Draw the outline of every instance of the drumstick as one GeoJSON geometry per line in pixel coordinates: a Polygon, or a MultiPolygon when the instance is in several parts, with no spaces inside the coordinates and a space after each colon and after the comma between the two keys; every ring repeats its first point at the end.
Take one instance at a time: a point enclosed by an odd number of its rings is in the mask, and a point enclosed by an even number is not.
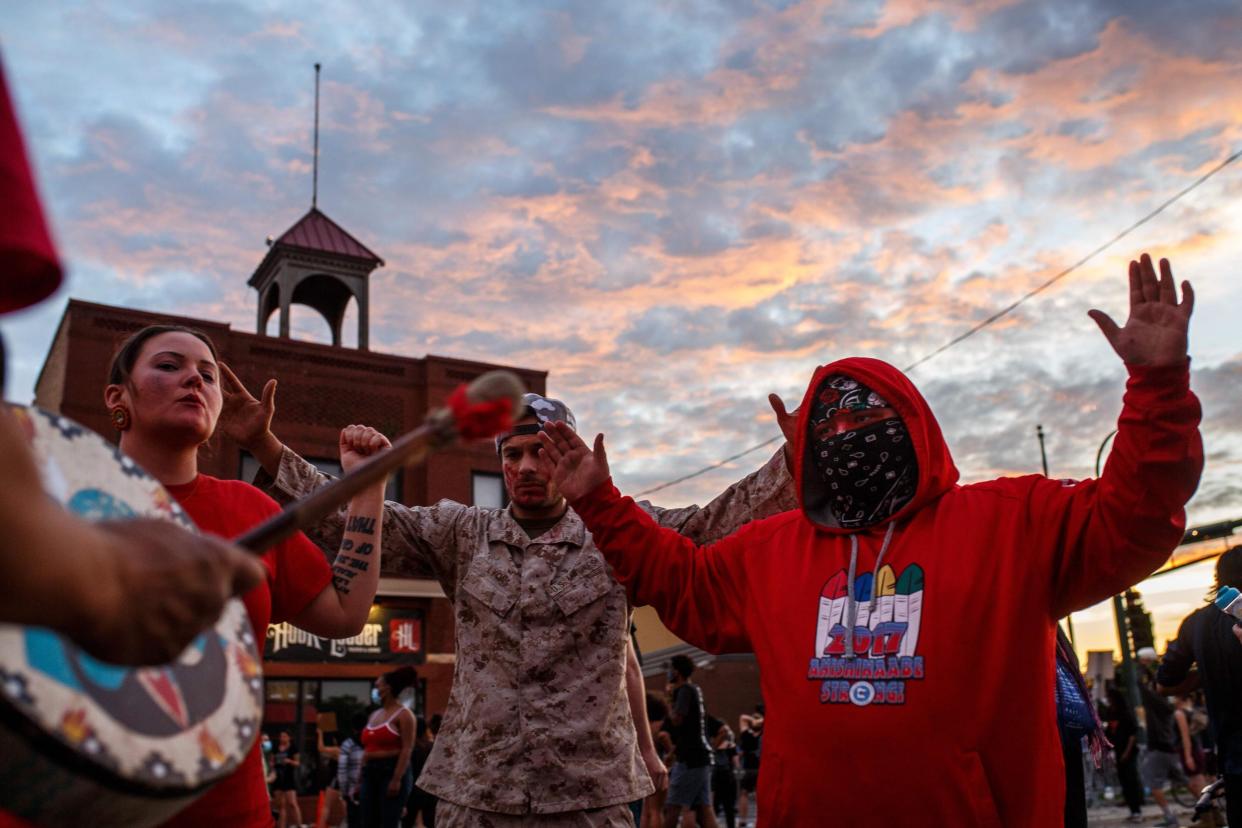
{"type": "Polygon", "coordinates": [[[431,412],[423,425],[397,439],[390,448],[374,455],[339,479],[317,489],[309,495],[286,506],[283,511],[235,538],[234,544],[260,554],[306,527],[313,525],[364,489],[385,478],[396,469],[420,462],[433,452],[448,447],[461,440],[489,437],[507,430],[519,413],[524,390],[518,377],[510,372],[501,370],[484,373],[469,385],[460,385],[449,398],[446,406],[431,412]]]}

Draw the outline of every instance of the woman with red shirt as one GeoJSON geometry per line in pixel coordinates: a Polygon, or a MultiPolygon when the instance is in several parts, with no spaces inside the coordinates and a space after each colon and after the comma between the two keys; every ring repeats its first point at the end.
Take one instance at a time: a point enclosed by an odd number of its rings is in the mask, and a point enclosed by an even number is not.
{"type": "MultiPolygon", "coordinates": [[[[213,478],[198,472],[198,450],[213,434],[222,408],[221,367],[213,343],[205,334],[178,325],[147,326],[130,337],[114,356],[105,398],[113,424],[121,432],[120,447],[130,458],[161,482],[203,532],[232,538],[281,510],[275,501],[245,482],[213,478]]],[[[258,643],[265,639],[268,623],[288,621],[316,635],[334,638],[356,635],[366,622],[378,582],[383,482],[355,496],[349,505],[351,530],[346,532],[334,567],[329,566],[322,552],[301,533],[262,554],[267,580],[242,595],[258,643]]],[[[257,743],[238,769],[167,824],[180,827],[229,825],[241,828],[266,828],[273,824],[257,743]]],[[[352,425],[341,432],[341,468],[348,470],[389,442],[374,430],[352,425]]]]}
{"type": "Polygon", "coordinates": [[[372,695],[381,705],[372,713],[360,737],[364,748],[361,793],[363,824],[367,828],[397,828],[413,784],[410,762],[416,724],[413,713],[399,701],[399,694],[416,683],[418,676],[413,667],[405,666],[388,672],[376,679],[372,695]]]}

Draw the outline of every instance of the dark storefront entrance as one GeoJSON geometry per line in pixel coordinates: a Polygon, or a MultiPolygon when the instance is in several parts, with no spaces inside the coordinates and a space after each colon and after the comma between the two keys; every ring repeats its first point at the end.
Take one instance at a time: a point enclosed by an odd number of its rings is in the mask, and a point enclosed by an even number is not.
{"type": "MultiPolygon", "coordinates": [[[[337,745],[348,732],[353,716],[373,709],[370,692],[375,677],[404,664],[417,666],[425,662],[423,608],[418,603],[395,600],[374,604],[362,633],[350,639],[335,640],[314,636],[287,623],[269,626],[264,653],[265,685],[264,730],[276,744],[280,730],[288,730],[302,760],[298,773],[299,791],[303,796],[313,796],[330,782],[335,765],[320,753],[337,745]]],[[[417,715],[425,715],[426,679],[422,678],[408,704],[417,715]]]]}

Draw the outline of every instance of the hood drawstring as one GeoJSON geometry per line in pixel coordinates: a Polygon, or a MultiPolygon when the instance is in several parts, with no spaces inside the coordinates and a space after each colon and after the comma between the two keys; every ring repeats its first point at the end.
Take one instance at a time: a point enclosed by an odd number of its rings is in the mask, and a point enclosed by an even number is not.
{"type": "Polygon", "coordinates": [[[858,542],[856,533],[850,533],[851,553],[847,577],[847,601],[845,623],[844,658],[855,658],[854,645],[854,629],[856,621],[857,609],[855,598],[855,577],[858,553],[858,542]]]}
{"type": "MultiPolygon", "coordinates": [[[[854,647],[854,630],[857,622],[858,608],[855,593],[855,581],[858,553],[858,536],[856,532],[849,535],[851,543],[851,554],[848,572],[847,589],[846,626],[844,643],[845,649],[844,658],[856,658],[854,647]]],[[[877,599],[876,580],[885,555],[889,547],[895,528],[895,521],[890,521],[873,569],[872,591],[869,603],[869,612],[875,612],[877,599]]]]}

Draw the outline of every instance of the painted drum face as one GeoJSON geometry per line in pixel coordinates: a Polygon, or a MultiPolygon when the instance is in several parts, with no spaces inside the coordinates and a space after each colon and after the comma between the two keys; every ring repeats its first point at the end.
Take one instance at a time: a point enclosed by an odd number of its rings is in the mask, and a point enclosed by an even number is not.
{"type": "MultiPolygon", "coordinates": [[[[60,635],[44,628],[0,624],[0,770],[39,767],[47,784],[2,786],[0,808],[41,823],[60,824],[48,808],[91,813],[92,824],[140,825],[160,821],[240,765],[256,740],[263,710],[261,662],[244,604],[235,598],[228,603],[216,625],[202,634],[173,662],[161,666],[134,668],[107,664],[88,655],[60,635]],[[154,798],[139,809],[133,804],[143,797],[154,798]],[[115,790],[117,802],[107,800],[115,790]]],[[[15,408],[38,463],[47,493],[75,514],[90,519],[164,518],[193,530],[193,524],[165,489],[111,444],[69,419],[34,408],[15,408]]]]}

